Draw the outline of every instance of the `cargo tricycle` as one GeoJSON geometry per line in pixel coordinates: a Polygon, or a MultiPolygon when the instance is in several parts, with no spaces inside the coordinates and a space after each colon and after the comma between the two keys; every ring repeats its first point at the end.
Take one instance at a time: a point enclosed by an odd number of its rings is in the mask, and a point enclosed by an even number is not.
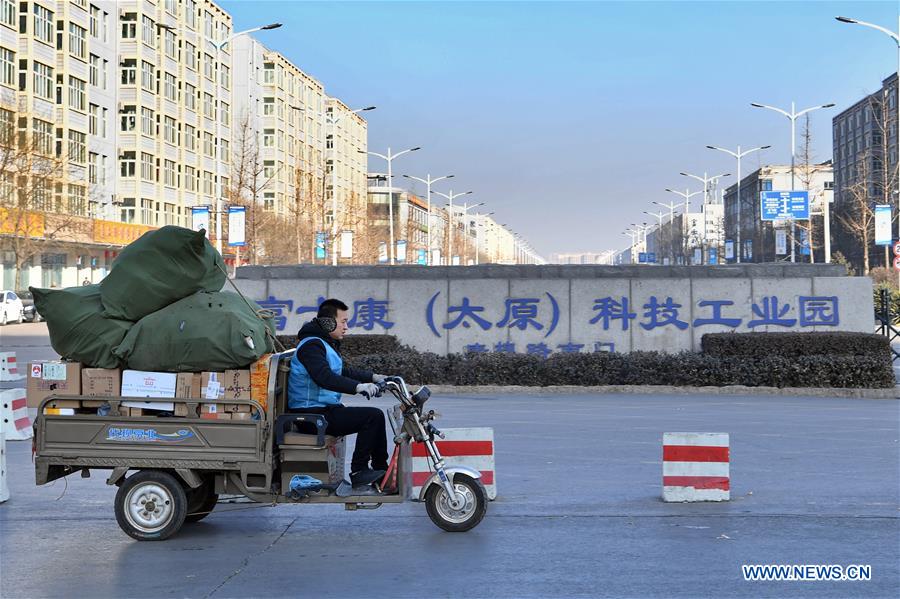
{"type": "Polygon", "coordinates": [[[401,377],[387,377],[378,390],[393,395],[399,403],[386,414],[393,430],[394,449],[387,474],[377,484],[353,488],[345,478],[345,438],[326,435],[327,419],[321,414],[287,411],[287,382],[294,349],[269,356],[266,400],[185,398],[165,399],[177,409],[132,417],[123,403],[143,398],[113,397],[100,412],[68,415],[45,414],[45,405],[56,400],[98,399],[67,395],[51,395],[41,403],[35,425],[34,443],[36,479],[38,485],[79,472],[83,478],[98,470],[110,471],[106,483],[118,487],[114,503],[116,520],[123,531],[137,540],[165,540],[186,524],[202,520],[221,502],[343,504],[347,510],[372,509],[413,499],[424,501],[429,518],[444,531],[461,532],[474,528],[486,514],[487,496],[478,471],[462,466],[446,466],[434,439],[444,435],[434,426],[435,412],[424,408],[431,392],[425,386],[412,393],[401,377]],[[411,443],[424,443],[432,470],[417,497],[412,497],[411,443]],[[200,418],[200,404],[215,404],[221,414],[238,405],[250,406],[250,418],[238,420],[200,418]]]}

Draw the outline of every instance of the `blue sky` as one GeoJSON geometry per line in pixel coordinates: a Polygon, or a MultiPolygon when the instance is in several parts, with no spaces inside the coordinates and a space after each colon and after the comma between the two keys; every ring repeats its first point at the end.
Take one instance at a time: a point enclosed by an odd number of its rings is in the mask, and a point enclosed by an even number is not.
{"type": "MultiPolygon", "coordinates": [[[[774,146],[761,156],[764,163],[790,163],[790,121],[770,111],[750,108],[751,101],[789,108],[792,99],[799,108],[832,102],[838,106],[812,114],[813,147],[817,161],[831,158],[831,117],[880,85],[897,67],[897,47],[888,36],[867,28],[836,22],[833,16],[846,15],[897,30],[900,1],[802,2],[325,2],[234,0],[220,2],[234,17],[235,31],[278,20],[285,27],[256,36],[325,84],[326,91],[354,107],[375,104],[378,110],[367,113],[371,151],[421,146],[422,150],[396,160],[395,172],[421,176],[454,173],[453,191],[473,190],[471,201],[485,201],[497,220],[522,233],[545,258],[554,252],[603,250],[628,245],[622,231],[653,208],[651,202],[678,199],[663,188],[699,188],[678,172],[734,172],[734,159],[704,146],[774,146]]],[[[750,156],[743,161],[745,173],[760,163],[750,156]]],[[[383,161],[372,159],[370,171],[384,172],[383,161]]],[[[448,191],[444,181],[434,189],[448,191]]]]}

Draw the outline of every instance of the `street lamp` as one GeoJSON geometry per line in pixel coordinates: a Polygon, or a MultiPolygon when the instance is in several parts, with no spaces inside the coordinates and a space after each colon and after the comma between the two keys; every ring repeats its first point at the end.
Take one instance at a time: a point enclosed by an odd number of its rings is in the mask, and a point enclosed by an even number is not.
{"type": "Polygon", "coordinates": [[[690,198],[701,193],[705,193],[705,191],[701,191],[691,192],[687,188],[684,193],[670,188],[665,188],[665,191],[676,194],[680,196],[684,199],[685,213],[688,213],[690,209],[690,198]]]}
{"type": "Polygon", "coordinates": [[[433,262],[431,253],[432,237],[432,223],[431,219],[432,215],[431,202],[431,185],[439,181],[455,177],[455,175],[447,175],[436,178],[432,178],[429,173],[425,179],[404,174],[403,177],[424,183],[427,187],[427,204],[428,208],[427,231],[427,249],[428,255],[426,263],[433,266],[433,262]]]}
{"type": "Polygon", "coordinates": [[[370,151],[366,152],[358,149],[358,152],[376,156],[387,161],[388,169],[388,195],[389,217],[390,245],[390,264],[394,266],[395,262],[394,233],[393,204],[392,177],[392,160],[407,153],[422,149],[418,146],[393,154],[389,146],[386,154],[382,154],[370,151]]]}
{"type": "Polygon", "coordinates": [[[483,231],[484,227],[482,219],[485,217],[490,216],[496,214],[493,211],[488,213],[482,214],[476,212],[474,216],[475,216],[476,227],[475,230],[476,237],[475,246],[475,264],[478,265],[479,263],[479,246],[481,243],[481,235],[479,232],[479,226],[483,231]]]}
{"type": "MultiPolygon", "coordinates": [[[[850,24],[856,24],[875,29],[890,36],[897,45],[898,54],[897,83],[897,98],[895,102],[896,110],[898,134],[898,151],[900,151],[900,16],[898,16],[898,29],[896,33],[886,28],[870,23],[842,16],[835,17],[840,22],[850,24]]],[[[898,162],[898,189],[900,189],[900,162],[898,162]]],[[[900,239],[900,216],[898,216],[898,239],[900,239]]],[[[900,197],[898,197],[898,214],[900,214],[900,197]]],[[[898,273],[898,282],[900,282],[900,273],[898,273]]],[[[827,197],[825,201],[827,208],[827,197]]]]}
{"type": "MultiPolygon", "coordinates": [[[[795,141],[796,119],[801,116],[815,110],[833,107],[836,104],[832,103],[812,107],[796,112],[795,108],[795,104],[792,100],[790,113],[782,109],[768,105],[757,103],[751,103],[751,107],[762,108],[774,111],[788,118],[791,123],[791,191],[795,190],[795,141]]],[[[790,242],[791,246],[790,259],[792,263],[795,262],[795,246],[794,242],[795,234],[795,221],[791,217],[791,238],[790,242]]]]}
{"type": "MultiPolygon", "coordinates": [[[[206,39],[216,50],[216,58],[221,70],[215,86],[216,94],[216,105],[217,111],[215,115],[216,127],[216,166],[218,185],[218,191],[216,201],[216,248],[221,254],[222,250],[221,220],[222,216],[222,198],[224,194],[223,177],[221,170],[222,161],[221,150],[221,76],[222,54],[226,45],[232,40],[240,36],[263,30],[272,30],[282,27],[282,23],[274,23],[252,28],[235,33],[217,42],[211,39],[206,39]]],[[[161,27],[168,30],[171,26],[165,26],[161,27]]]]}
{"type": "Polygon", "coordinates": [[[741,160],[744,156],[756,151],[760,151],[772,147],[769,145],[753,148],[742,152],[740,145],[735,152],[718,146],[707,145],[706,147],[710,149],[720,151],[729,154],[737,159],[737,224],[736,241],[738,248],[736,255],[736,262],[741,264],[741,230],[742,226],[741,215],[742,196],[741,193],[741,179],[742,175],[741,166],[741,160]]]}
{"type": "Polygon", "coordinates": [[[695,179],[703,183],[704,203],[704,207],[709,201],[708,191],[710,184],[715,182],[720,178],[730,176],[730,173],[726,173],[710,177],[704,171],[703,177],[685,172],[680,172],[681,175],[695,179]]]}
{"type": "Polygon", "coordinates": [[[452,243],[454,231],[454,222],[453,199],[474,193],[472,191],[468,191],[454,194],[451,189],[447,195],[436,191],[434,193],[448,200],[450,209],[449,211],[448,230],[448,265],[452,265],[452,243]]]}
{"type": "MultiPolygon", "coordinates": [[[[468,219],[466,215],[470,209],[485,205],[485,202],[481,202],[477,204],[471,205],[464,203],[461,212],[463,218],[464,230],[464,247],[462,261],[466,264],[468,237],[468,219]]],[[[452,204],[451,206],[451,212],[452,210],[452,204]]]]}

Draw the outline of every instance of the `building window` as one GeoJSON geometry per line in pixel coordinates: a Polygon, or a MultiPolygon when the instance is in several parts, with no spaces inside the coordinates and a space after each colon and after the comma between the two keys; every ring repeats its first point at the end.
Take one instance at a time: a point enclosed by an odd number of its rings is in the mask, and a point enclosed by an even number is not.
{"type": "Polygon", "coordinates": [[[230,145],[228,140],[221,139],[220,142],[220,154],[219,159],[223,162],[228,163],[230,154],[230,145]]]}
{"type": "Polygon", "coordinates": [[[142,134],[149,137],[155,137],[154,116],[154,112],[151,108],[143,107],[141,109],[141,130],[142,134]]]}
{"type": "Polygon", "coordinates": [[[15,131],[14,114],[12,111],[0,108],[0,145],[8,146],[12,145],[15,138],[15,131]]]}
{"type": "Polygon", "coordinates": [[[85,189],[83,186],[72,184],[68,184],[68,207],[69,213],[78,216],[87,216],[87,208],[85,196],[85,189]]]}
{"type": "Polygon", "coordinates": [[[221,82],[221,86],[227,90],[231,89],[230,88],[230,68],[224,64],[220,66],[221,82]]]}
{"type": "Polygon", "coordinates": [[[177,128],[176,121],[173,117],[166,116],[164,119],[164,137],[166,142],[177,146],[177,128]]]}
{"type": "Polygon", "coordinates": [[[83,112],[86,110],[86,82],[69,75],[69,106],[74,109],[83,112]]]}
{"type": "Polygon", "coordinates": [[[203,193],[208,196],[214,195],[214,182],[213,173],[208,171],[204,171],[203,176],[203,193]]]}
{"type": "Polygon", "coordinates": [[[165,10],[174,16],[177,16],[177,8],[178,0],[165,0],[165,10]]]}
{"type": "Polygon", "coordinates": [[[214,39],[214,25],[213,16],[210,12],[206,11],[204,13],[204,30],[206,37],[212,40],[214,39]]]}
{"type": "Polygon", "coordinates": [[[142,61],[141,76],[141,84],[142,88],[153,93],[155,90],[155,72],[154,65],[146,61],[142,61]]]}
{"type": "Polygon", "coordinates": [[[53,44],[53,12],[36,3],[33,5],[34,13],[34,34],[35,38],[48,44],[53,44]]]}
{"type": "Polygon", "coordinates": [[[205,155],[209,157],[215,157],[215,139],[213,134],[208,132],[204,132],[203,135],[204,143],[203,150],[205,155]]]}
{"type": "Polygon", "coordinates": [[[195,46],[189,42],[185,42],[185,61],[188,68],[195,71],[197,70],[197,54],[195,46]]]}
{"type": "Polygon", "coordinates": [[[175,75],[168,73],[164,73],[164,94],[165,98],[173,102],[177,102],[177,84],[175,75]]]}
{"type": "Polygon", "coordinates": [[[126,59],[122,61],[121,70],[121,84],[128,86],[136,84],[136,79],[137,63],[136,59],[126,59]]]}
{"type": "Polygon", "coordinates": [[[141,179],[147,181],[155,181],[154,172],[154,158],[152,154],[141,152],[141,179]]]}
{"type": "Polygon", "coordinates": [[[136,152],[132,151],[125,151],[120,154],[120,176],[126,178],[134,178],[136,171],[136,152]]]}
{"type": "Polygon", "coordinates": [[[263,147],[274,147],[275,129],[264,129],[263,134],[263,147]]]}
{"type": "Polygon", "coordinates": [[[70,130],[68,134],[68,155],[71,162],[82,165],[86,164],[86,134],[70,130]]]}
{"type": "Polygon", "coordinates": [[[230,126],[230,105],[224,102],[221,102],[221,121],[222,125],[226,126],[230,126]]]}
{"type": "Polygon", "coordinates": [[[33,67],[34,73],[34,93],[39,97],[52,101],[53,99],[53,68],[34,61],[33,67]]]}
{"type": "Polygon", "coordinates": [[[89,25],[91,38],[92,37],[96,39],[101,37],[100,23],[102,16],[101,10],[97,7],[91,4],[90,9],[90,23],[89,25]]]}
{"type": "Polygon", "coordinates": [[[263,207],[265,211],[274,211],[275,207],[275,191],[265,191],[264,194],[264,202],[263,207]]]}
{"type": "Polygon", "coordinates": [[[121,121],[120,130],[123,132],[133,132],[136,128],[136,105],[125,105],[120,112],[121,116],[121,121]]]}
{"type": "Polygon", "coordinates": [[[39,119],[34,119],[33,124],[33,131],[35,148],[39,153],[50,156],[53,152],[54,134],[53,129],[53,124],[39,119]]]}
{"type": "Polygon", "coordinates": [[[270,62],[264,62],[263,81],[264,84],[273,84],[275,81],[275,67],[274,63],[270,62]]]}
{"type": "Polygon", "coordinates": [[[264,160],[263,176],[267,181],[272,179],[275,175],[275,160],[264,160]]]}
{"type": "Polygon", "coordinates": [[[215,119],[215,106],[212,94],[204,93],[204,107],[203,111],[205,117],[215,119]]]}
{"type": "Polygon", "coordinates": [[[185,0],[184,15],[187,22],[188,27],[192,29],[196,29],[196,23],[197,11],[196,0],[185,0]]]}
{"type": "Polygon", "coordinates": [[[0,24],[6,25],[13,28],[16,28],[16,9],[14,0],[0,0],[0,24]]]}
{"type": "Polygon", "coordinates": [[[275,111],[275,97],[265,97],[263,100],[263,116],[270,116],[274,115],[275,111]]]}
{"type": "Polygon", "coordinates": [[[186,166],[185,169],[185,174],[184,181],[186,190],[192,192],[196,192],[196,171],[194,167],[186,166]]]}
{"type": "Polygon", "coordinates": [[[185,107],[191,110],[196,110],[196,89],[193,85],[185,83],[185,87],[184,100],[185,107]]]}
{"type": "Polygon", "coordinates": [[[0,84],[15,88],[16,82],[15,52],[5,48],[0,48],[0,84]]]}
{"type": "Polygon", "coordinates": [[[154,224],[154,220],[153,201],[148,199],[141,199],[141,216],[142,224],[150,225],[154,224]]]}
{"type": "Polygon", "coordinates": [[[211,81],[215,81],[215,66],[214,61],[212,56],[208,54],[204,54],[204,75],[207,79],[211,81]]]}
{"type": "Polygon", "coordinates": [[[95,136],[99,134],[100,107],[94,104],[90,104],[89,107],[88,123],[89,127],[89,134],[95,136]]]}
{"type": "Polygon", "coordinates": [[[86,45],[87,30],[70,21],[69,28],[69,49],[71,54],[83,60],[87,59],[87,43],[86,45]]]}
{"type": "Polygon", "coordinates": [[[187,150],[194,151],[196,146],[196,131],[194,126],[189,125],[185,125],[185,147],[187,150]]]}
{"type": "Polygon", "coordinates": [[[165,54],[169,57],[175,60],[178,60],[176,39],[174,30],[165,29],[163,32],[164,40],[165,54]]]}
{"type": "Polygon", "coordinates": [[[176,170],[175,162],[170,160],[164,160],[164,185],[171,187],[177,187],[176,170]]]}
{"type": "Polygon", "coordinates": [[[147,45],[154,48],[156,47],[155,24],[152,18],[146,15],[142,15],[142,42],[147,45]]]}
{"type": "Polygon", "coordinates": [[[132,40],[136,38],[137,13],[126,13],[121,16],[121,38],[124,40],[132,40]]]}
{"type": "Polygon", "coordinates": [[[101,60],[99,56],[91,54],[89,60],[89,82],[91,86],[100,87],[100,78],[101,60]]]}
{"type": "Polygon", "coordinates": [[[99,155],[95,153],[89,153],[88,166],[89,171],[88,182],[93,185],[98,184],[99,155]]]}

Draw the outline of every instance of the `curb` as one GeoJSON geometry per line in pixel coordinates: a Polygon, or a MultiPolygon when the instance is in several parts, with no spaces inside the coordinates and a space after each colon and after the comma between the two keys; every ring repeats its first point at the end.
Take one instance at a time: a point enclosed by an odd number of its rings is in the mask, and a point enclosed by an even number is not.
{"type": "Polygon", "coordinates": [[[428,385],[433,393],[448,394],[512,394],[535,395],[558,394],[610,394],[659,395],[663,394],[682,395],[778,396],[786,397],[824,397],[870,399],[900,399],[900,387],[880,389],[866,388],[792,388],[733,386],[716,387],[708,386],[703,387],[652,385],[567,386],[504,386],[488,385],[470,386],[428,385]]]}

